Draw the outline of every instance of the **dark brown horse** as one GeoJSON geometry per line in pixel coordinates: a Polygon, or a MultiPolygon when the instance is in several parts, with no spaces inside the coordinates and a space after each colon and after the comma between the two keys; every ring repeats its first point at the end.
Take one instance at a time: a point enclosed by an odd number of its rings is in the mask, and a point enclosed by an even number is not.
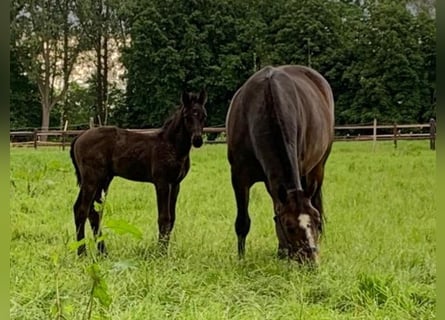
{"type": "MultiPolygon", "coordinates": [[[[88,130],[73,140],[70,152],[80,190],[73,208],[77,237],[78,242],[84,238],[85,223],[88,218],[95,237],[101,236],[100,227],[101,218],[99,214],[94,208],[94,201],[101,203],[102,192],[106,193],[113,177],[118,176],[134,181],[149,182],[155,184],[158,212],[159,242],[166,248],[169,241],[169,237],[174,225],[176,202],[180,187],[180,183],[188,173],[190,166],[189,153],[192,145],[198,148],[203,144],[202,133],[207,114],[204,106],[208,97],[203,89],[199,94],[183,92],[181,99],[181,105],[156,133],[150,134],[138,133],[115,127],[103,127],[93,128],[88,130]]],[[[104,241],[98,241],[98,252],[106,253],[104,241]]],[[[79,255],[85,252],[85,245],[81,245],[78,249],[79,255]]]]}
{"type": "Polygon", "coordinates": [[[231,177],[237,205],[237,213],[235,228],[238,238],[238,255],[243,258],[245,251],[245,241],[250,228],[250,220],[248,209],[250,188],[255,182],[264,181],[274,205],[275,217],[275,227],[278,239],[278,257],[288,256],[300,262],[317,262],[319,238],[323,230],[322,184],[324,173],[324,167],[330,152],[334,134],[334,107],[333,96],[329,83],[317,72],[309,67],[290,65],[277,67],[266,67],[252,75],[235,94],[231,102],[226,121],[228,157],[231,167],[231,177]]]}

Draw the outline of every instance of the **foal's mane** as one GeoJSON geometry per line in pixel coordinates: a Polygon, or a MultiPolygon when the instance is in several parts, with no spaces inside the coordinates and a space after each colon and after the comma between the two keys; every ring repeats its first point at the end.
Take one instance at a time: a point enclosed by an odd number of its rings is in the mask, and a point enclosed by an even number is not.
{"type": "Polygon", "coordinates": [[[176,125],[178,121],[182,116],[182,112],[183,106],[181,105],[178,106],[177,105],[171,114],[164,122],[161,128],[161,131],[166,131],[171,127],[176,125]]]}

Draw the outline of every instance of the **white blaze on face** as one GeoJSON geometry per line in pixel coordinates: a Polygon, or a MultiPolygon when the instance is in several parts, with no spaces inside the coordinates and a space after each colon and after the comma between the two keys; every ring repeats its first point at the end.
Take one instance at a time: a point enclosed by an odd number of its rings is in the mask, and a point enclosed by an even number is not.
{"type": "Polygon", "coordinates": [[[308,240],[309,245],[311,248],[315,248],[316,246],[313,234],[312,233],[312,229],[310,228],[311,220],[309,215],[307,214],[300,214],[298,218],[299,222],[299,226],[304,230],[305,230],[306,236],[308,240]]]}

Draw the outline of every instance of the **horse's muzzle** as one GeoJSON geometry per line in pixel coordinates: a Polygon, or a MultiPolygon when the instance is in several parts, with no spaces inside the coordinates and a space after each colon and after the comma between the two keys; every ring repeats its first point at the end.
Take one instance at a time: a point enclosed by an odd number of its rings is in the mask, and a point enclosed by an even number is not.
{"type": "Polygon", "coordinates": [[[192,138],[192,142],[193,146],[197,148],[201,147],[203,143],[203,139],[201,135],[194,135],[192,138]]]}
{"type": "Polygon", "coordinates": [[[307,248],[301,249],[297,251],[289,251],[289,256],[291,259],[303,264],[307,264],[315,266],[319,264],[319,259],[318,248],[316,247],[309,247],[307,248]]]}

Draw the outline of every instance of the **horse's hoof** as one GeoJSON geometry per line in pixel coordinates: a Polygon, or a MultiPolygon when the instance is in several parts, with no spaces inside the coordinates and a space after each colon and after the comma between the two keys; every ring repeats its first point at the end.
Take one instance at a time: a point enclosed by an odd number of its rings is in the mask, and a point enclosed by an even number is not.
{"type": "Polygon", "coordinates": [[[97,247],[99,255],[104,257],[108,256],[108,252],[104,243],[100,242],[101,243],[98,243],[97,247]]]}
{"type": "Polygon", "coordinates": [[[279,248],[277,252],[277,255],[278,259],[286,259],[288,258],[288,254],[287,249],[279,248]]]}
{"type": "Polygon", "coordinates": [[[79,247],[77,251],[77,256],[80,257],[85,257],[86,255],[86,248],[83,248],[79,247]]]}

